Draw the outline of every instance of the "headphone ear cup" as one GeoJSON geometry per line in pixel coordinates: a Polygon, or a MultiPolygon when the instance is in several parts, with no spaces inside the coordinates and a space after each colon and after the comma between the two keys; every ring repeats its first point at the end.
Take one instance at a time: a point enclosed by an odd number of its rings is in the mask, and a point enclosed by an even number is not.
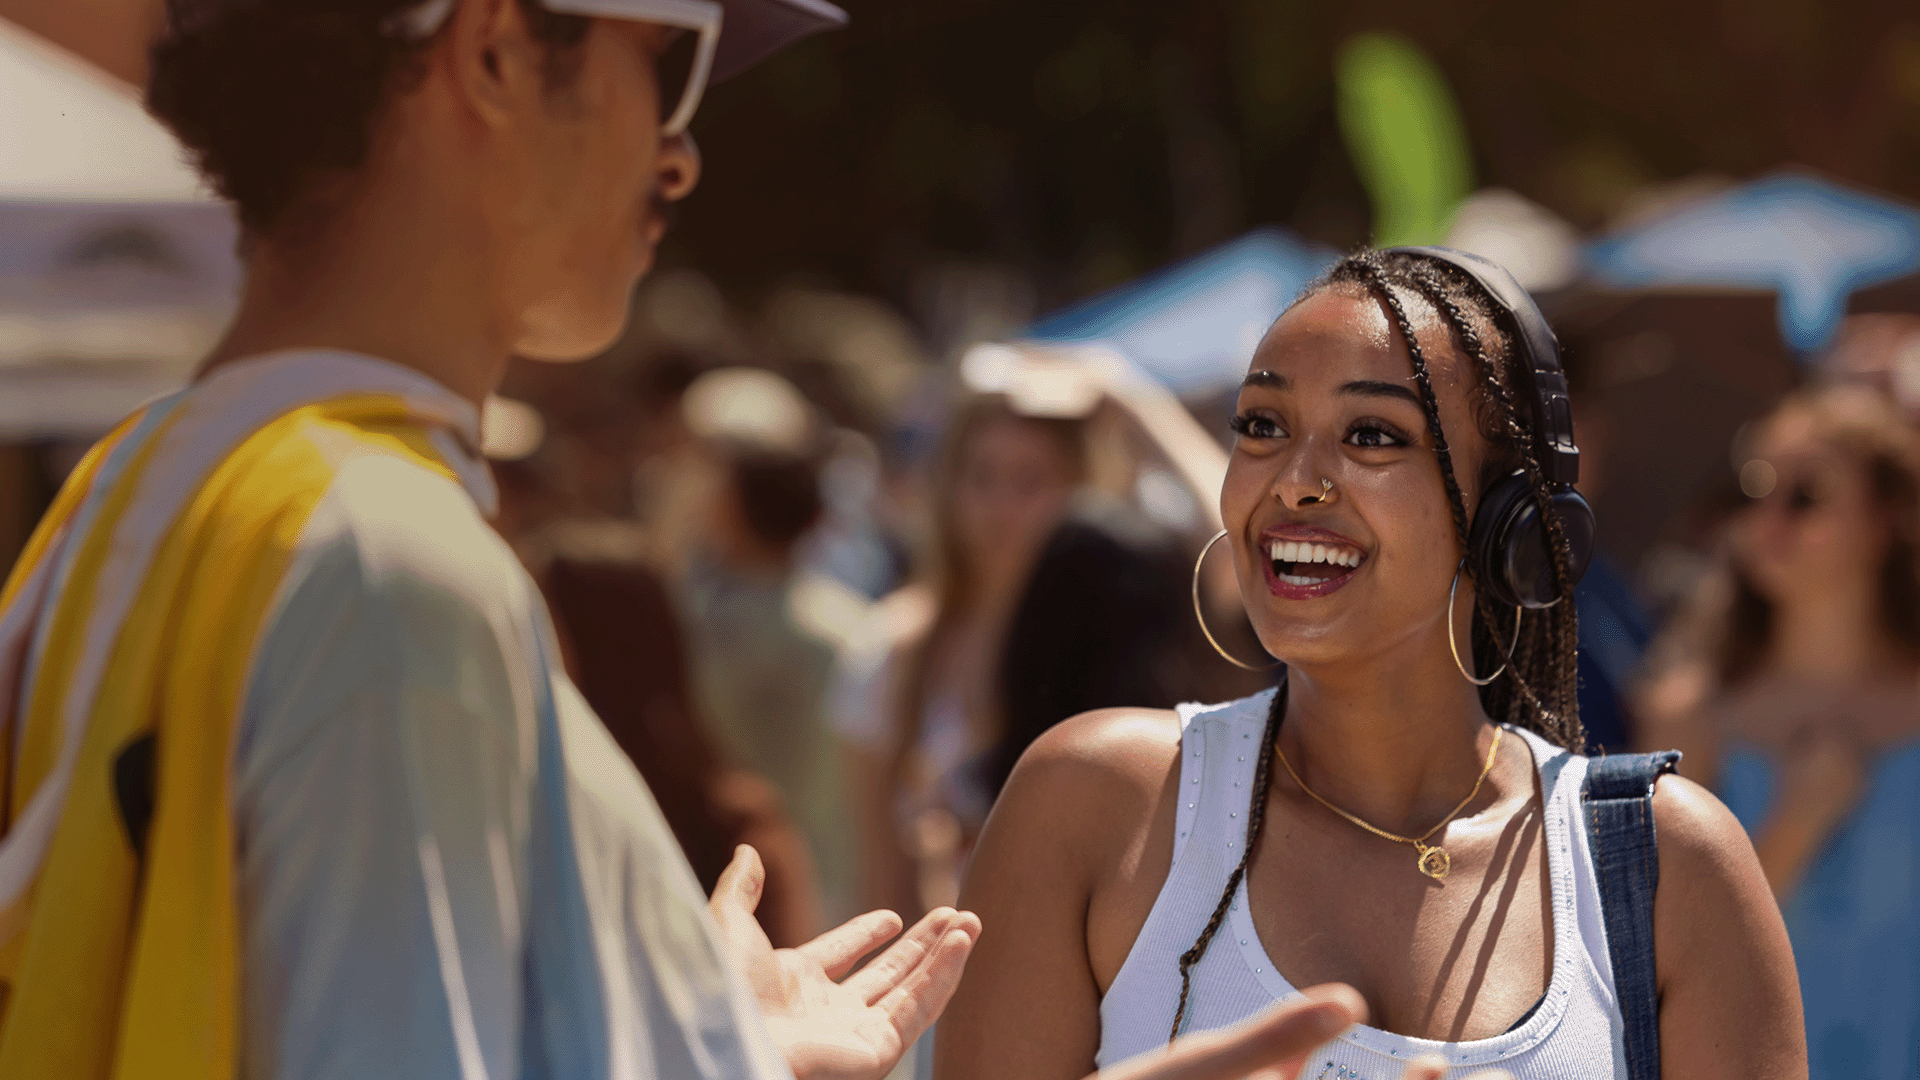
{"type": "MultiPolygon", "coordinates": [[[[1488,590],[1496,603],[1538,609],[1552,606],[1561,599],[1555,586],[1546,533],[1539,506],[1524,471],[1514,471],[1493,484],[1481,500],[1470,536],[1470,558],[1477,586],[1488,590]]],[[[1559,517],[1569,550],[1570,581],[1576,583],[1583,577],[1594,551],[1595,516],[1589,504],[1577,491],[1570,488],[1550,495],[1551,510],[1559,517]]]]}
{"type": "Polygon", "coordinates": [[[1508,572],[1508,547],[1514,519],[1529,501],[1530,492],[1524,471],[1516,471],[1501,477],[1484,492],[1477,507],[1469,538],[1469,562],[1476,588],[1485,591],[1498,606],[1511,606],[1520,603],[1519,595],[1508,572]]]}

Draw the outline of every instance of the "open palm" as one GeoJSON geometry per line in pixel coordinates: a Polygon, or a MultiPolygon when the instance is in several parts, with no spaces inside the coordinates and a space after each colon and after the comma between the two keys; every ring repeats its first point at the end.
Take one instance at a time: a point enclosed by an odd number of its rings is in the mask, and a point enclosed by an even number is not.
{"type": "Polygon", "coordinates": [[[753,916],[764,884],[764,871],[756,851],[743,845],[719,880],[709,906],[744,969],[771,1034],[798,1080],[874,1080],[885,1075],[941,1012],[957,986],[967,958],[981,929],[978,918],[946,907],[929,914],[856,973],[849,974],[860,959],[899,935],[903,920],[889,910],[865,914],[797,948],[775,950],[753,916]]]}

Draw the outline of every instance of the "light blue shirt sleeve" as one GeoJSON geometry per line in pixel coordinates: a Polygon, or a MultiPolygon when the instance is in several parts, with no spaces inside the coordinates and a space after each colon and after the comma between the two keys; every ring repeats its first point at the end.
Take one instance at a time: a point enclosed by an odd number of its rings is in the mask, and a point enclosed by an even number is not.
{"type": "Polygon", "coordinates": [[[578,1057],[596,1073],[640,1077],[787,1077],[741,978],[728,961],[693,877],[638,775],[569,683],[543,665],[544,610],[530,581],[457,485],[405,461],[372,455],[349,462],[309,521],[271,623],[262,634],[236,742],[233,768],[243,973],[242,1075],[249,1080],[337,1077],[482,1080],[577,1074],[536,1037],[539,1008],[571,994],[595,1020],[578,1057]],[[556,732],[565,765],[565,843],[580,883],[566,912],[534,908],[541,824],[542,749],[556,732]],[[538,950],[557,940],[585,963],[544,964],[538,950]],[[557,970],[577,973],[561,995],[540,979],[557,970]]]}

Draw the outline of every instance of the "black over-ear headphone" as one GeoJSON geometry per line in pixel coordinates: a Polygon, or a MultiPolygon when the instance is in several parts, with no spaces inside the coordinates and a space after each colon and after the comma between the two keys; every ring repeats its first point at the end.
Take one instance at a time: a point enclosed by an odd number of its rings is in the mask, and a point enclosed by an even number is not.
{"type": "MultiPolygon", "coordinates": [[[[1548,483],[1550,508],[1559,517],[1569,550],[1571,582],[1579,582],[1591,561],[1596,523],[1591,507],[1574,486],[1579,475],[1579,451],[1574,440],[1568,390],[1557,339],[1533,299],[1504,268],[1481,256],[1442,247],[1403,247],[1389,250],[1430,258],[1451,265],[1475,280],[1491,298],[1495,318],[1510,337],[1520,363],[1511,365],[1523,382],[1516,388],[1517,404],[1529,414],[1535,453],[1548,483]]],[[[1500,603],[1540,609],[1562,600],[1554,583],[1545,525],[1525,470],[1516,470],[1494,482],[1481,496],[1470,531],[1467,555],[1476,584],[1500,603]]]]}

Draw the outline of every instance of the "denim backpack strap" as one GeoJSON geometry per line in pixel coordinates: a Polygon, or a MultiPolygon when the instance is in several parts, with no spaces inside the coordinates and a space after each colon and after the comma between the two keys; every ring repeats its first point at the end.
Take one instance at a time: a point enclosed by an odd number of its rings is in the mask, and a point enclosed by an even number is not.
{"type": "Polygon", "coordinates": [[[1612,755],[1590,759],[1583,795],[1616,992],[1623,1018],[1628,1080],[1658,1080],[1660,1073],[1657,976],[1655,962],[1654,899],[1658,883],[1657,843],[1652,802],[1654,782],[1660,775],[1674,770],[1681,756],[1676,750],[1650,754],[1612,755]]]}

